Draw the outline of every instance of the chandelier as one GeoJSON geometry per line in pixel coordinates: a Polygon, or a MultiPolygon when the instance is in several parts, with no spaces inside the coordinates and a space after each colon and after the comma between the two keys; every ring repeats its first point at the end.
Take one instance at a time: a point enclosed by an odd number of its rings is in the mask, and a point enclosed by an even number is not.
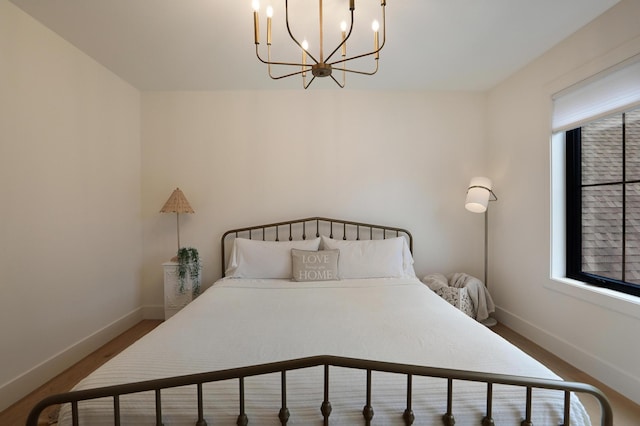
{"type": "Polygon", "coordinates": [[[319,0],[319,44],[317,53],[311,53],[307,39],[300,41],[292,32],[290,24],[288,0],[285,0],[285,21],[288,34],[293,42],[299,47],[301,55],[299,62],[295,61],[284,62],[272,60],[271,54],[272,38],[272,26],[273,8],[269,5],[266,10],[267,18],[266,42],[267,46],[267,54],[266,61],[260,54],[259,7],[259,0],[253,0],[254,30],[254,40],[257,58],[268,66],[268,72],[270,77],[275,80],[301,75],[304,89],[309,87],[316,77],[330,77],[341,88],[345,87],[346,73],[353,73],[365,75],[374,75],[378,69],[379,52],[384,46],[386,38],[385,21],[385,12],[386,0],[381,0],[382,20],[382,41],[380,45],[379,36],[380,23],[376,20],[372,21],[372,29],[374,34],[373,50],[347,57],[347,42],[351,36],[354,26],[355,0],[349,0],[349,7],[350,23],[342,21],[340,27],[340,42],[326,57],[324,47],[324,26],[323,1],[319,0]],[[370,71],[348,68],[347,61],[373,56],[375,67],[370,71]],[[272,71],[272,66],[289,67],[289,72],[275,76],[272,71]],[[341,71],[342,77],[341,82],[333,75],[335,70],[341,71]],[[307,79],[308,72],[312,78],[307,79]],[[291,70],[297,68],[296,72],[291,70]],[[336,55],[339,50],[340,54],[336,55]]]}

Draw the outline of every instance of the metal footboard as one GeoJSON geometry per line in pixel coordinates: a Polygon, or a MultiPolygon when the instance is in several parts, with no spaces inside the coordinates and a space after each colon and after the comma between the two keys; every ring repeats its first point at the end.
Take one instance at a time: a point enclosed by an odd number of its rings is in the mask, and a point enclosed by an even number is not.
{"type": "Polygon", "coordinates": [[[287,425],[290,415],[287,405],[287,371],[324,366],[323,401],[318,405],[324,419],[324,424],[328,425],[332,409],[330,399],[330,368],[336,367],[365,370],[367,375],[366,386],[366,395],[362,412],[364,425],[370,425],[374,415],[374,408],[371,404],[371,372],[395,373],[406,376],[406,409],[401,414],[406,425],[411,425],[416,420],[412,408],[412,389],[413,377],[429,377],[446,379],[448,384],[447,389],[447,411],[442,415],[443,424],[449,426],[456,422],[452,411],[455,381],[465,381],[486,383],[486,412],[481,424],[484,426],[493,425],[492,412],[493,386],[497,384],[522,387],[526,389],[526,399],[523,404],[525,415],[522,426],[532,425],[531,403],[534,389],[556,390],[564,393],[564,414],[563,425],[570,425],[570,405],[571,393],[584,393],[592,395],[599,401],[601,409],[601,426],[613,426],[613,414],[608,398],[597,388],[588,384],[546,379],[539,379],[508,375],[493,374],[400,364],[331,356],[317,356],[220,371],[211,372],[77,391],[50,396],[42,400],[32,409],[27,420],[26,426],[37,426],[41,412],[46,408],[53,405],[71,403],[73,425],[79,425],[78,402],[100,398],[109,397],[113,398],[114,425],[120,425],[120,396],[130,394],[151,391],[155,391],[155,405],[156,425],[162,425],[162,390],[177,387],[192,385],[197,387],[197,413],[193,413],[195,426],[206,426],[208,422],[204,419],[203,384],[225,380],[238,380],[239,392],[239,410],[237,425],[247,425],[249,421],[245,408],[244,378],[275,373],[281,374],[281,405],[277,412],[282,425],[287,425]]]}

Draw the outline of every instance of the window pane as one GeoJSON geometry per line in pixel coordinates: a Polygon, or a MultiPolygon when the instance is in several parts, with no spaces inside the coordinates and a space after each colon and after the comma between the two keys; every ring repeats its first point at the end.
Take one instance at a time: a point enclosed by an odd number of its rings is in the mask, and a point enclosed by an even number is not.
{"type": "Polygon", "coordinates": [[[582,268],[583,272],[602,276],[618,280],[622,280],[622,185],[607,185],[609,186],[589,187],[583,188],[582,193],[582,268]]]}
{"type": "Polygon", "coordinates": [[[627,180],[640,180],[640,108],[626,114],[626,120],[625,124],[626,132],[625,136],[626,140],[626,149],[627,171],[626,169],[627,180]]]}
{"type": "Polygon", "coordinates": [[[628,184],[627,189],[626,200],[627,204],[626,215],[627,213],[626,230],[626,274],[625,281],[636,284],[640,284],[640,184],[628,184]]]}
{"type": "Polygon", "coordinates": [[[582,128],[582,185],[611,182],[622,182],[622,114],[616,116],[602,119],[593,122],[586,125],[582,128]]]}

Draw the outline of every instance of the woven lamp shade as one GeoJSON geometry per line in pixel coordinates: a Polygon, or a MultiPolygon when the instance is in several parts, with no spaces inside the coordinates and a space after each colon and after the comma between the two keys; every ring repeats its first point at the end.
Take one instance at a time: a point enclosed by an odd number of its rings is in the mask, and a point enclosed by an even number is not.
{"type": "Polygon", "coordinates": [[[177,187],[173,192],[160,211],[162,213],[195,213],[185,196],[183,192],[177,187]]]}

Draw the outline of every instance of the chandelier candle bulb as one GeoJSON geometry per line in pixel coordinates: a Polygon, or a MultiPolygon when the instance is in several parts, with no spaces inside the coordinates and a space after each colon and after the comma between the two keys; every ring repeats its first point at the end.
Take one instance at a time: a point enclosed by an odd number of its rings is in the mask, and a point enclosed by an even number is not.
{"type": "Polygon", "coordinates": [[[258,14],[259,8],[259,2],[256,0],[254,0],[252,3],[254,19],[254,42],[257,46],[259,43],[259,18],[258,14]]]}
{"type": "Polygon", "coordinates": [[[270,45],[272,44],[272,24],[273,8],[269,5],[266,10],[267,16],[267,44],[270,45]]]}
{"type": "Polygon", "coordinates": [[[374,20],[372,24],[372,28],[374,32],[374,46],[375,54],[374,58],[379,60],[379,31],[378,33],[379,28],[379,24],[377,20],[374,20]]]}
{"type": "Polygon", "coordinates": [[[302,49],[303,47],[302,56],[302,71],[303,69],[302,76],[305,77],[306,75],[306,63],[307,55],[308,43],[306,39],[302,41],[302,49]]]}
{"type": "Polygon", "coordinates": [[[319,47],[319,59],[320,63],[324,63],[324,45],[323,38],[324,40],[323,33],[324,26],[323,21],[324,16],[323,13],[323,4],[322,0],[319,0],[319,38],[320,42],[319,47]]]}
{"type": "Polygon", "coordinates": [[[344,58],[346,55],[346,41],[345,43],[346,35],[346,31],[347,25],[345,21],[342,21],[341,24],[342,45],[342,53],[341,53],[344,58]]]}

